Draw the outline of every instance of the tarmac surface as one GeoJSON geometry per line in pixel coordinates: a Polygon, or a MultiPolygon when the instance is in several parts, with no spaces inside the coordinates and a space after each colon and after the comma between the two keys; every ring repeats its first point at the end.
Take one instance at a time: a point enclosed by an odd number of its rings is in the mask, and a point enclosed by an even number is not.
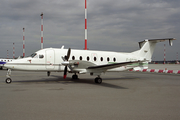
{"type": "Polygon", "coordinates": [[[79,80],[72,80],[71,77],[72,74],[68,74],[67,79],[64,80],[62,76],[63,73],[52,73],[49,77],[43,72],[28,72],[12,71],[12,75],[11,77],[13,81],[10,85],[5,83],[6,75],[7,71],[3,69],[0,73],[0,120],[5,120],[67,120],[71,119],[76,120],[125,120],[129,119],[138,120],[176,120],[180,119],[180,74],[151,73],[133,72],[119,72],[102,74],[102,78],[103,80],[102,84],[95,84],[94,81],[95,76],[83,75],[79,75],[79,80]]]}

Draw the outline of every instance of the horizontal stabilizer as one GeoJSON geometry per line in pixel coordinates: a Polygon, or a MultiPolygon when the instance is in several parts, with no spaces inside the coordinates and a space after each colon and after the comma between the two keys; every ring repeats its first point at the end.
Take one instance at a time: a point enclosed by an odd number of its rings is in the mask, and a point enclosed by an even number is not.
{"type": "Polygon", "coordinates": [[[166,38],[162,39],[147,39],[143,41],[139,42],[139,47],[142,48],[142,46],[143,46],[145,42],[149,41],[150,42],[158,43],[159,42],[163,42],[169,40],[169,45],[172,46],[173,44],[172,45],[172,40],[177,40],[174,38],[166,38]]]}

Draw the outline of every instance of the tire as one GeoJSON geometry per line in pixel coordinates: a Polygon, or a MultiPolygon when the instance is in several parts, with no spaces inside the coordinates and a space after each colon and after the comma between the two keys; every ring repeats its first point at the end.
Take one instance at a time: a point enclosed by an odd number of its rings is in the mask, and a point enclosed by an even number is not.
{"type": "Polygon", "coordinates": [[[72,78],[73,79],[78,79],[78,76],[77,75],[73,75],[72,78]]]}
{"type": "Polygon", "coordinates": [[[8,84],[10,84],[12,82],[11,78],[8,78],[4,81],[8,84]]]}
{"type": "Polygon", "coordinates": [[[96,79],[95,77],[95,83],[100,84],[102,83],[102,79],[97,77],[96,79]]]}

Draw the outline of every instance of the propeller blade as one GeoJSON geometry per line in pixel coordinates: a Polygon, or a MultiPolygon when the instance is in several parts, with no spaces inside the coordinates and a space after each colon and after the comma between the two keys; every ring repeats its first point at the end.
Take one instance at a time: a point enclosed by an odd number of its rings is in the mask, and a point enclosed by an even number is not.
{"type": "Polygon", "coordinates": [[[66,58],[67,62],[69,58],[71,53],[71,48],[69,48],[67,54],[67,56],[65,56],[65,60],[66,58]]]}
{"type": "Polygon", "coordinates": [[[62,56],[61,58],[62,58],[64,62],[66,60],[65,57],[62,56]]]}
{"type": "Polygon", "coordinates": [[[65,61],[61,64],[64,65],[65,65],[64,72],[64,80],[66,78],[67,74],[67,66],[69,65],[69,61],[68,60],[70,56],[71,52],[71,48],[69,48],[67,52],[67,57],[66,55],[63,57],[61,58],[65,61]]]}
{"type": "Polygon", "coordinates": [[[66,78],[67,74],[67,66],[65,66],[64,73],[64,80],[66,78]]]}

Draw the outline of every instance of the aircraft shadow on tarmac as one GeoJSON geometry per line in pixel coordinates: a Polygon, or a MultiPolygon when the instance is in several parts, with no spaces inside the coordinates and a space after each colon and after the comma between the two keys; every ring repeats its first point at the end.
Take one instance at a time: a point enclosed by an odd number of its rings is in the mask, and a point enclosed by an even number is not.
{"type": "MultiPolygon", "coordinates": [[[[124,78],[120,79],[122,78],[107,78],[102,80],[104,81],[100,84],[97,84],[93,82],[95,81],[91,78],[85,78],[87,79],[80,78],[76,80],[71,79],[73,78],[68,78],[68,77],[65,79],[63,79],[63,78],[59,76],[51,75],[51,77],[44,78],[40,79],[36,80],[38,79],[29,80],[27,79],[28,80],[16,81],[12,81],[16,83],[21,83],[26,84],[27,82],[27,84],[31,83],[40,84],[56,83],[65,84],[74,84],[78,83],[89,84],[99,86],[112,88],[119,89],[128,89],[128,88],[112,84],[104,82],[107,80],[118,80],[122,79],[121,80],[124,78]]],[[[125,79],[127,79],[126,77],[125,79]]]]}

